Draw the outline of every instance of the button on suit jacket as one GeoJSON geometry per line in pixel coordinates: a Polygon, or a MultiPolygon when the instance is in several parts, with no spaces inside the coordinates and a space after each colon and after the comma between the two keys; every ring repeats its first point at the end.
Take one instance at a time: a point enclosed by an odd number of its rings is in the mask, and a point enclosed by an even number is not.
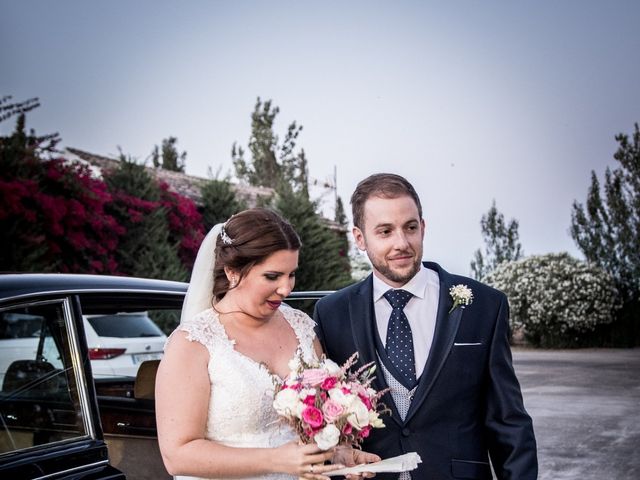
{"type": "MultiPolygon", "coordinates": [[[[519,480],[533,480],[537,478],[537,462],[536,445],[531,419],[524,408],[520,387],[514,372],[508,337],[508,301],[503,293],[469,278],[450,274],[434,263],[426,262],[424,266],[437,272],[440,280],[439,304],[433,343],[411,405],[404,420],[400,418],[390,395],[386,394],[381,400],[392,410],[391,416],[383,416],[386,428],[374,429],[362,448],[386,458],[414,451],[420,455],[422,462],[412,474],[413,480],[466,479],[491,479],[489,456],[498,479],[519,480]],[[464,284],[472,290],[474,297],[472,304],[464,308],[458,307],[449,313],[453,303],[448,289],[457,284],[464,284]]],[[[375,316],[372,295],[372,280],[371,275],[364,280],[321,299],[316,305],[314,315],[318,335],[328,357],[341,364],[358,350],[360,364],[377,361],[375,335],[375,316]]],[[[379,391],[388,387],[380,371],[372,386],[379,391]]],[[[378,479],[397,478],[398,474],[377,474],[378,479]]]]}

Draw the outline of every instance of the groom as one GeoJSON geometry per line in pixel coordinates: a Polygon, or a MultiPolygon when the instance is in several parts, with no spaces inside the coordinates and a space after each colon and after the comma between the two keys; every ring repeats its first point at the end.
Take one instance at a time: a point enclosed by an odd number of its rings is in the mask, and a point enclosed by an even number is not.
{"type": "MultiPolygon", "coordinates": [[[[524,408],[520,388],[513,369],[508,337],[508,303],[504,294],[472,279],[450,274],[434,263],[421,261],[425,228],[420,201],[412,185],[405,178],[392,174],[375,174],[360,182],[351,198],[354,225],[353,232],[358,248],[366,252],[373,266],[374,274],[317,302],[314,315],[318,335],[329,358],[341,364],[355,351],[359,351],[361,363],[376,362],[378,366],[374,389],[391,389],[382,399],[392,413],[384,419],[386,428],[374,429],[362,448],[386,458],[415,451],[423,460],[416,471],[400,474],[400,480],[475,479],[492,479],[490,461],[498,479],[532,480],[537,478],[536,444],[531,419],[524,408]]],[[[379,479],[398,478],[399,474],[377,474],[379,479]]]]}

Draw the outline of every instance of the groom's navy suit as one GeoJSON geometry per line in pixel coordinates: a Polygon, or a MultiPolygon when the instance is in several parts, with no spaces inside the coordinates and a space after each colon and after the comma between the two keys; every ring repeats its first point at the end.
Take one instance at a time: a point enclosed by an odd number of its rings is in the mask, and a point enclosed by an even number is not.
{"type": "MultiPolygon", "coordinates": [[[[520,388],[513,369],[508,337],[508,304],[505,294],[469,278],[449,274],[436,264],[427,262],[424,266],[437,272],[440,283],[439,303],[434,336],[428,359],[406,417],[402,420],[390,395],[386,394],[382,400],[392,411],[391,416],[383,416],[386,428],[374,429],[362,448],[386,458],[414,451],[420,455],[422,462],[412,474],[413,480],[465,479],[490,479],[489,454],[498,479],[532,480],[537,478],[536,443],[530,418],[524,408],[520,388]],[[457,284],[464,284],[472,290],[474,297],[471,305],[448,312],[454,304],[448,289],[457,284]]],[[[376,325],[372,291],[373,283],[371,275],[364,280],[321,299],[316,305],[314,317],[317,324],[317,333],[329,358],[341,364],[357,350],[361,364],[379,360],[376,349],[381,348],[376,325]]],[[[388,386],[379,368],[373,387],[380,391],[388,386]]],[[[398,474],[377,474],[378,479],[397,478],[398,474]]]]}

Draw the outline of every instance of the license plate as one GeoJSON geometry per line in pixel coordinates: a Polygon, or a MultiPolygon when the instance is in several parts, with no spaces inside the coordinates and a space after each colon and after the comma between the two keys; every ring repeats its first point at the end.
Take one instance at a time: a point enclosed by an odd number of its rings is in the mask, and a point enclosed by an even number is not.
{"type": "Polygon", "coordinates": [[[160,352],[156,352],[158,353],[151,353],[133,354],[132,356],[133,362],[134,364],[138,364],[148,360],[158,360],[162,358],[162,353],[160,352]]]}

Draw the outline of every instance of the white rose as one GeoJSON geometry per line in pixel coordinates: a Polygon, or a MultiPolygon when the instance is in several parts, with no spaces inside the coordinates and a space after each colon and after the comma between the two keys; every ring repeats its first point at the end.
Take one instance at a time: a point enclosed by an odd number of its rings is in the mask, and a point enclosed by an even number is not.
{"type": "Polygon", "coordinates": [[[369,411],[369,424],[374,428],[381,428],[385,426],[383,422],[380,418],[377,412],[372,410],[373,411],[369,411]]]}
{"type": "Polygon", "coordinates": [[[337,376],[341,371],[341,367],[333,361],[329,359],[325,359],[324,362],[324,369],[332,376],[337,376]]]}
{"type": "Polygon", "coordinates": [[[316,396],[316,388],[310,388],[308,389],[301,389],[298,393],[298,397],[299,401],[298,401],[294,415],[298,418],[302,418],[302,413],[308,406],[303,402],[307,396],[316,396]]]}
{"type": "Polygon", "coordinates": [[[349,408],[349,414],[347,420],[352,426],[358,429],[361,429],[369,424],[369,411],[364,403],[360,399],[355,399],[351,404],[349,408]]]}
{"type": "Polygon", "coordinates": [[[303,400],[308,396],[315,396],[316,394],[316,389],[314,388],[308,388],[306,389],[301,389],[299,393],[298,394],[299,398],[303,400]]]}
{"type": "Polygon", "coordinates": [[[334,388],[329,391],[329,397],[336,402],[342,406],[348,408],[356,397],[352,394],[346,394],[339,388],[334,388]]]}
{"type": "Polygon", "coordinates": [[[275,396],[273,405],[278,414],[285,416],[297,416],[299,403],[298,394],[295,390],[287,388],[280,391],[275,396]]]}
{"type": "Polygon", "coordinates": [[[327,450],[337,445],[339,440],[340,435],[340,431],[332,424],[328,424],[320,431],[314,436],[314,440],[320,449],[327,450]]]}

